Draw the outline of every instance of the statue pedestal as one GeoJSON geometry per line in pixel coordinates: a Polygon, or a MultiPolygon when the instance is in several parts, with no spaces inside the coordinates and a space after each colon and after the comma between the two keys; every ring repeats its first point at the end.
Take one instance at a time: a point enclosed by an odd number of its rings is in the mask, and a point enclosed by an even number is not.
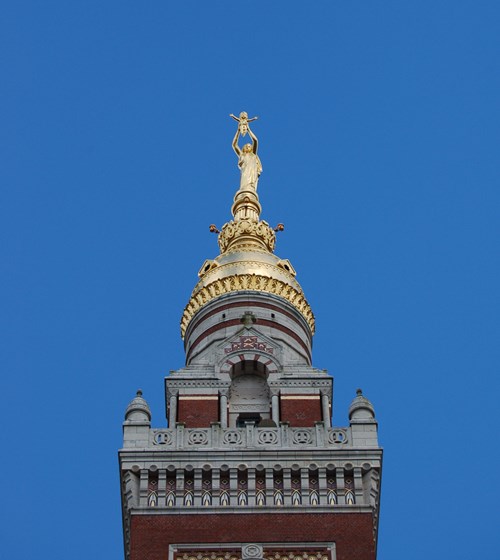
{"type": "Polygon", "coordinates": [[[250,188],[241,189],[236,192],[231,210],[234,217],[235,221],[250,220],[248,221],[258,222],[262,208],[261,207],[258,196],[255,190],[250,188]]]}

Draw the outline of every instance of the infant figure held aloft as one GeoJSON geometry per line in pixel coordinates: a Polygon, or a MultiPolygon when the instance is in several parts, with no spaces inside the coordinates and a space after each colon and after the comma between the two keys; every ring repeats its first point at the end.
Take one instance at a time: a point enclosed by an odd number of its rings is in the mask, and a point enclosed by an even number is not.
{"type": "Polygon", "coordinates": [[[258,118],[257,116],[249,119],[247,113],[243,111],[243,112],[240,113],[239,117],[234,116],[236,115],[230,114],[230,115],[233,119],[239,123],[239,127],[238,128],[240,133],[243,137],[248,133],[249,129],[248,123],[257,120],[258,118]]]}

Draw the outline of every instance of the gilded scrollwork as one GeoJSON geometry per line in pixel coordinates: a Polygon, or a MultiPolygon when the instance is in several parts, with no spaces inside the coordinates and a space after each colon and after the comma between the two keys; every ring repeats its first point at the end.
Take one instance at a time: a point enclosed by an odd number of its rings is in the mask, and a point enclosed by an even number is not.
{"type": "Polygon", "coordinates": [[[232,221],[224,224],[218,237],[219,248],[223,254],[230,246],[238,245],[242,242],[253,248],[261,248],[273,252],[276,240],[276,234],[266,221],[255,222],[248,220],[232,221]]]}
{"type": "Polygon", "coordinates": [[[181,335],[183,339],[190,322],[199,309],[209,301],[221,295],[235,291],[245,290],[266,292],[271,294],[280,296],[287,300],[299,311],[306,321],[313,335],[315,328],[315,322],[313,313],[304,295],[293,287],[279,280],[263,276],[252,274],[240,274],[222,279],[218,279],[208,285],[203,287],[195,294],[191,298],[184,311],[181,321],[181,335]]]}

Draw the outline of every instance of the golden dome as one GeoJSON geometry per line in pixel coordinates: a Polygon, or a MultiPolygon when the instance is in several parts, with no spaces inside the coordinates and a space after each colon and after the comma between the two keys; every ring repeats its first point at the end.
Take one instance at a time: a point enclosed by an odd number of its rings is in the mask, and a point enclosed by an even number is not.
{"type": "MultiPolygon", "coordinates": [[[[314,316],[300,285],[295,278],[296,274],[290,262],[285,259],[281,259],[273,253],[276,235],[267,222],[259,220],[260,206],[256,192],[239,190],[236,195],[232,210],[235,219],[225,224],[218,233],[218,242],[222,253],[213,260],[205,260],[198,274],[199,280],[184,311],[181,321],[181,334],[183,339],[191,319],[202,307],[214,299],[225,294],[242,291],[255,291],[269,293],[283,298],[293,305],[302,315],[314,334],[315,325],[314,316]]],[[[218,231],[213,226],[211,231],[218,231]]]]}

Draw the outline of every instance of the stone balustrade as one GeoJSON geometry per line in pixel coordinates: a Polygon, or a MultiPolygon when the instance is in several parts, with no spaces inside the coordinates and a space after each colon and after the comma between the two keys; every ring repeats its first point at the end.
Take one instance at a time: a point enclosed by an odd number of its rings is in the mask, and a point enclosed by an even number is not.
{"type": "Polygon", "coordinates": [[[181,424],[177,424],[176,429],[150,429],[149,434],[149,446],[158,448],[173,449],[199,448],[222,449],[234,448],[238,449],[261,448],[269,449],[280,448],[326,448],[352,447],[350,428],[325,428],[323,422],[318,422],[314,428],[291,428],[286,423],[274,428],[260,428],[249,422],[244,428],[223,428],[216,422],[209,428],[186,428],[181,424]]]}

